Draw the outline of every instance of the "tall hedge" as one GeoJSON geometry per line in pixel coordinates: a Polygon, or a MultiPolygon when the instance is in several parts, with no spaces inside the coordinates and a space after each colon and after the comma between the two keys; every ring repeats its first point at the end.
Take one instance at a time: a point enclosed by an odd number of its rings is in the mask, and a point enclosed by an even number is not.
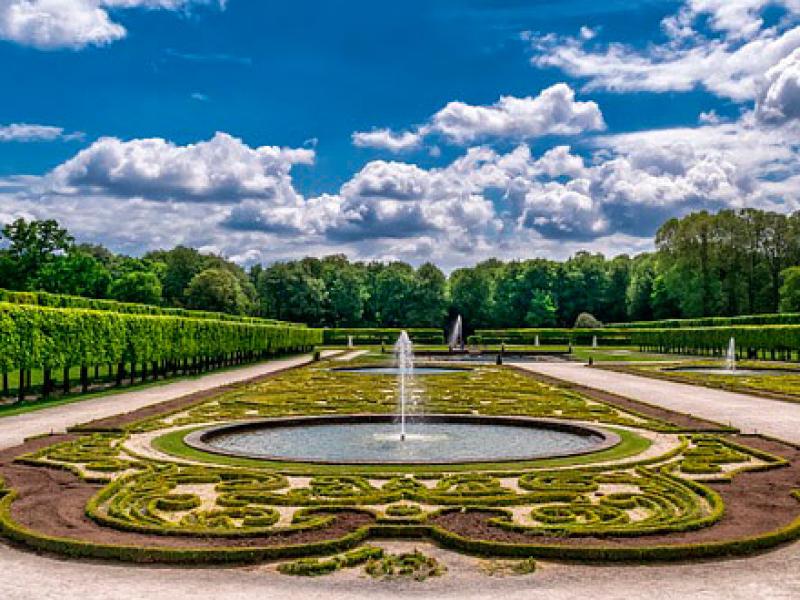
{"type": "MultiPolygon", "coordinates": [[[[191,310],[179,308],[162,307],[144,304],[122,302],[105,299],[97,299],[38,291],[32,292],[25,292],[0,289],[0,302],[56,308],[69,308],[116,312],[128,314],[151,315],[158,315],[252,323],[271,324],[287,324],[284,322],[270,319],[208,311],[191,310]]],[[[299,327],[302,324],[291,324],[299,327]]]]}
{"type": "MultiPolygon", "coordinates": [[[[348,343],[348,337],[352,336],[353,343],[362,345],[387,343],[394,343],[403,330],[399,328],[329,328],[324,330],[324,343],[330,345],[344,345],[348,343]]],[[[423,344],[444,344],[444,338],[442,329],[430,328],[410,328],[405,330],[414,343],[423,344]]]]}
{"type": "Polygon", "coordinates": [[[725,327],[692,327],[629,330],[632,344],[648,349],[663,352],[682,352],[692,354],[722,354],[728,346],[730,339],[734,338],[739,354],[754,357],[760,352],[763,358],[785,358],[787,353],[800,351],[800,325],[774,325],[752,326],[745,325],[725,327]]]}
{"type": "Polygon", "coordinates": [[[138,362],[175,361],[186,359],[209,358],[245,353],[273,353],[307,349],[322,342],[321,330],[299,326],[203,319],[158,315],[143,315],[91,310],[50,308],[26,304],[0,303],[0,369],[7,372],[13,369],[50,368],[138,362]]]}
{"type": "Polygon", "coordinates": [[[732,317],[711,317],[680,319],[670,319],[651,321],[641,321],[611,324],[610,328],[623,329],[652,329],[695,327],[714,327],[756,325],[800,325],[800,313],[766,313],[768,314],[747,315],[732,317]]]}
{"type": "Polygon", "coordinates": [[[502,343],[511,344],[533,345],[538,337],[540,344],[562,345],[591,343],[595,336],[599,342],[608,345],[626,345],[631,343],[630,331],[610,328],[523,328],[521,329],[478,330],[469,339],[469,343],[484,344],[498,344],[502,343]]]}

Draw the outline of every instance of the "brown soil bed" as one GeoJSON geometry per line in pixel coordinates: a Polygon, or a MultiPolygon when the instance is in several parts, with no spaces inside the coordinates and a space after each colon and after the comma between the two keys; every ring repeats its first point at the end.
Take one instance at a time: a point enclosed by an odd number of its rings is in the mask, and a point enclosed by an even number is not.
{"type": "Polygon", "coordinates": [[[634,400],[615,394],[541,374],[514,367],[517,371],[539,381],[577,392],[592,399],[618,408],[636,413],[655,419],[671,423],[687,431],[714,431],[725,432],[731,429],[718,423],[687,414],[677,412],[657,406],[634,400]]]}

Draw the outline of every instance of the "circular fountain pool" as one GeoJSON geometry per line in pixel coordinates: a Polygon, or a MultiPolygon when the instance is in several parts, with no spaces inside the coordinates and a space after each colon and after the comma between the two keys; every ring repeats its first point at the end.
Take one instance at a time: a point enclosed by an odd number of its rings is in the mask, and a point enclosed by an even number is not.
{"type": "Polygon", "coordinates": [[[268,460],[323,463],[366,464],[438,464],[476,462],[513,461],[583,454],[609,448],[619,442],[619,437],[614,433],[561,421],[515,417],[493,417],[434,415],[407,423],[407,437],[401,441],[398,427],[391,415],[344,416],[286,418],[233,424],[190,433],[185,439],[188,445],[212,453],[268,460]]]}
{"type": "MultiPolygon", "coordinates": [[[[391,366],[366,366],[364,367],[343,367],[332,369],[338,372],[364,374],[369,375],[388,375],[397,376],[403,373],[399,367],[391,366]]],[[[464,368],[444,366],[440,367],[439,366],[419,367],[415,366],[412,371],[406,371],[406,374],[421,375],[434,375],[451,374],[470,370],[468,368],[464,368]]]]}

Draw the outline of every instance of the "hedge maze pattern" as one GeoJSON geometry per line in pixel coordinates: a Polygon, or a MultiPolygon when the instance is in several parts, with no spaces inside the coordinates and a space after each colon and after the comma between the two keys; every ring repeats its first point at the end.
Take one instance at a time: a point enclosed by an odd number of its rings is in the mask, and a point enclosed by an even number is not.
{"type": "MultiPolygon", "coordinates": [[[[324,363],[292,371],[227,393],[185,410],[137,423],[126,430],[88,433],[68,442],[59,443],[18,459],[29,464],[59,466],[90,480],[108,484],[88,503],[86,514],[100,524],[120,530],[170,536],[262,538],[293,531],[326,529],[341,510],[367,512],[380,527],[420,527],[451,511],[481,511],[491,515],[490,524],[500,531],[524,532],[532,540],[550,537],[626,538],[699,529],[716,523],[724,513],[723,501],[704,481],[726,480],[747,469],[771,469],[784,463],[783,459],[733,443],[721,434],[681,432],[675,425],[602,404],[574,392],[536,381],[508,368],[489,366],[425,379],[426,408],[431,412],[554,417],[630,428],[644,434],[673,440],[672,450],[643,459],[554,467],[512,467],[491,471],[477,465],[465,472],[435,472],[393,465],[373,474],[314,472],[298,474],[289,467],[247,468],[138,455],[130,442],[138,436],[151,436],[164,431],[241,419],[294,415],[394,411],[393,377],[337,372],[324,363]]],[[[356,560],[378,557],[344,554],[328,561],[299,561],[288,569],[328,572],[356,560]]]]}

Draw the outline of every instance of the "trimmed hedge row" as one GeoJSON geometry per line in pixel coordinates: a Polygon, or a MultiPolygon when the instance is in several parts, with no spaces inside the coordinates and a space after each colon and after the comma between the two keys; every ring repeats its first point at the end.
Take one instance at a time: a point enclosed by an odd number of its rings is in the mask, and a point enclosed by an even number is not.
{"type": "MultiPolygon", "coordinates": [[[[208,311],[191,310],[179,308],[164,307],[135,303],[129,303],[106,299],[97,299],[61,294],[56,294],[40,291],[25,292],[0,289],[0,302],[15,304],[34,305],[53,308],[68,308],[107,311],[131,314],[184,317],[190,318],[266,324],[288,324],[290,323],[270,319],[208,311]]],[[[299,327],[305,325],[297,324],[292,324],[299,327]]]]}
{"type": "Polygon", "coordinates": [[[291,325],[278,325],[167,316],[138,315],[90,310],[49,308],[31,305],[0,303],[0,371],[5,372],[15,368],[22,369],[104,365],[131,362],[142,364],[164,361],[175,362],[190,359],[207,361],[216,358],[264,355],[292,351],[308,350],[322,341],[321,330],[291,325]]]}
{"type": "Polygon", "coordinates": [[[731,338],[735,339],[738,357],[758,358],[771,359],[782,359],[791,358],[791,352],[800,351],[800,325],[765,325],[763,326],[697,327],[630,330],[631,343],[643,349],[666,353],[678,353],[717,356],[724,355],[731,338]]]}
{"type": "MultiPolygon", "coordinates": [[[[323,337],[325,345],[346,345],[351,336],[354,344],[361,345],[392,344],[396,341],[403,329],[399,328],[329,328],[323,330],[323,337]]],[[[413,342],[419,344],[444,344],[444,335],[442,330],[434,328],[411,328],[405,330],[413,342]]]]}
{"type": "Polygon", "coordinates": [[[584,345],[591,344],[594,338],[597,338],[598,344],[609,345],[626,345],[630,343],[630,332],[625,330],[606,328],[569,329],[563,328],[518,328],[520,329],[478,330],[467,340],[471,344],[493,344],[530,345],[535,344],[537,337],[540,344],[545,345],[584,345]]]}
{"type": "Polygon", "coordinates": [[[634,329],[700,327],[713,327],[755,325],[800,325],[800,313],[764,313],[766,314],[746,315],[731,317],[709,317],[678,319],[669,319],[650,321],[639,321],[624,323],[613,323],[608,326],[617,329],[634,329]]]}

